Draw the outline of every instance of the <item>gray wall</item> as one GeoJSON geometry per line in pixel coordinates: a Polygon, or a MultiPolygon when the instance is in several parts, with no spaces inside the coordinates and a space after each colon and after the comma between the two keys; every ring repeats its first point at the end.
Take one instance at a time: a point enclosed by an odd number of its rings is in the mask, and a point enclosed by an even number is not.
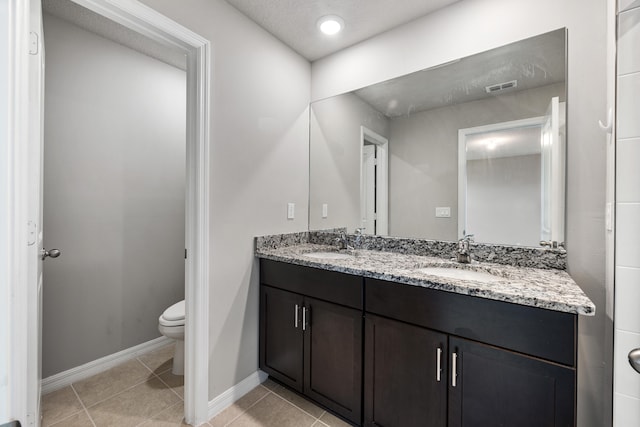
{"type": "Polygon", "coordinates": [[[387,138],[389,131],[389,120],[354,94],[345,94],[314,103],[311,108],[310,161],[310,229],[314,230],[334,228],[347,226],[350,231],[361,226],[360,195],[361,153],[361,125],[387,138]],[[324,203],[328,204],[328,218],[322,218],[322,207],[324,203]]]}
{"type": "Polygon", "coordinates": [[[466,208],[467,212],[466,233],[474,235],[476,241],[497,243],[513,245],[538,246],[540,239],[541,211],[541,154],[528,155],[467,161],[466,167],[467,179],[467,193],[466,208]]]}
{"type": "Polygon", "coordinates": [[[43,342],[43,378],[158,337],[158,316],[170,305],[184,298],[184,272],[186,81],[185,72],[79,28],[56,17],[45,15],[44,24],[46,50],[44,192],[44,243],[46,248],[61,248],[62,257],[44,263],[43,342]]]}
{"type": "Polygon", "coordinates": [[[211,212],[210,341],[209,399],[212,399],[256,371],[258,366],[258,264],[253,253],[253,238],[258,235],[304,231],[308,230],[308,179],[310,64],[223,0],[142,0],[146,4],[211,41],[213,59],[211,75],[211,212]],[[295,203],[295,220],[287,220],[287,202],[295,203]]]}
{"type": "Polygon", "coordinates": [[[607,3],[599,0],[526,0],[511,2],[500,0],[477,0],[459,2],[335,54],[316,61],[312,66],[312,100],[320,99],[453,60],[538,34],[564,27],[568,28],[568,108],[567,215],[566,237],[569,273],[598,307],[595,317],[579,316],[578,393],[578,425],[583,427],[611,425],[612,377],[611,357],[612,349],[611,319],[606,316],[604,204],[605,200],[606,137],[598,127],[598,121],[606,117],[607,95],[607,3]]]}
{"type": "MultiPolygon", "coordinates": [[[[396,118],[390,121],[390,170],[389,175],[390,197],[390,236],[417,237],[453,241],[458,239],[458,130],[473,127],[540,116],[544,115],[552,97],[565,92],[564,84],[560,83],[471,102],[429,110],[406,117],[396,118]],[[435,207],[451,207],[451,218],[435,218],[435,207]]],[[[482,240],[477,236],[477,241],[495,243],[500,242],[494,239],[482,240]]]]}

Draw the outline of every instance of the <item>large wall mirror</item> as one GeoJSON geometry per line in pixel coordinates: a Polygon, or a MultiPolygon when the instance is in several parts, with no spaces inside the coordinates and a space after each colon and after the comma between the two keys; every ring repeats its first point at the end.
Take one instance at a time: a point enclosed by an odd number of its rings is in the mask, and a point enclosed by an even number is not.
{"type": "Polygon", "coordinates": [[[310,183],[309,222],[311,231],[346,226],[349,231],[359,228],[371,234],[453,241],[467,234],[474,234],[477,242],[529,246],[564,242],[566,75],[566,29],[554,31],[374,85],[312,103],[310,111],[310,183]]]}

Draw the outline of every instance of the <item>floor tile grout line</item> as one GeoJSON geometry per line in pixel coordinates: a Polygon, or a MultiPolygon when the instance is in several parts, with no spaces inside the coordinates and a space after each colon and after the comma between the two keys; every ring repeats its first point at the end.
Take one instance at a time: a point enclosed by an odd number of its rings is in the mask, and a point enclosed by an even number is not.
{"type": "MultiPolygon", "coordinates": [[[[277,396],[289,403],[293,406],[298,409],[304,413],[317,420],[319,420],[319,418],[309,413],[292,402],[283,396],[274,391],[271,391],[277,396]]],[[[324,415],[325,411],[323,409],[323,413],[320,416],[324,415]]],[[[315,403],[311,402],[309,403],[311,403],[315,405],[315,403]]],[[[321,409],[323,408],[317,407],[321,409]]]]}
{"type": "Polygon", "coordinates": [[[183,402],[183,406],[184,404],[184,398],[179,394],[167,383],[157,374],[153,373],[156,378],[169,389],[183,402]]]}
{"type": "Polygon", "coordinates": [[[138,356],[134,358],[147,369],[151,372],[153,373],[153,370],[140,359],[138,356]]]}
{"type": "MultiPolygon", "coordinates": [[[[159,348],[153,352],[142,354],[144,355],[139,356],[135,356],[135,359],[139,362],[149,370],[155,373],[153,369],[144,362],[141,358],[142,357],[155,353],[155,352],[163,349],[166,347],[168,347],[173,344],[171,344],[167,345],[167,346],[159,348]]],[[[168,369],[162,372],[161,373],[161,374],[171,369],[172,368],[168,368],[168,369]]],[[[169,360],[173,359],[172,358],[172,357],[168,359],[169,360]]],[[[166,363],[166,361],[162,363],[166,363]]],[[[162,366],[162,365],[163,364],[159,365],[162,366]]]]}
{"type": "MultiPolygon", "coordinates": [[[[264,387],[267,391],[267,393],[266,393],[252,404],[249,406],[239,414],[223,426],[225,427],[229,426],[232,423],[247,412],[250,409],[263,399],[268,395],[273,392],[265,387],[264,387]]],[[[229,406],[230,408],[233,404],[229,406]]]]}
{"type": "Polygon", "coordinates": [[[184,399],[167,384],[158,376],[154,374],[159,381],[164,385],[178,397],[179,401],[163,409],[155,414],[152,415],[147,419],[141,423],[136,426],[137,427],[144,423],[144,422],[149,421],[155,416],[160,414],[165,411],[179,404],[182,404],[183,410],[183,415],[184,413],[184,399]]]}
{"type": "Polygon", "coordinates": [[[64,421],[83,412],[85,412],[85,408],[83,408],[79,410],[63,417],[64,418],[56,419],[53,423],[49,424],[41,423],[43,426],[54,427],[64,421]]]}
{"type": "MultiPolygon", "coordinates": [[[[74,391],[85,408],[90,408],[96,405],[104,402],[133,388],[148,381],[149,379],[146,375],[141,381],[134,384],[108,397],[93,403],[90,405],[86,406],[80,397],[79,398],[79,394],[74,387],[74,391]]],[[[113,366],[111,369],[113,369],[125,364],[133,360],[136,360],[143,365],[143,367],[150,371],[151,375],[155,375],[153,371],[138,359],[138,357],[135,357],[124,362],[118,365],[113,366]]],[[[88,378],[82,381],[87,380],[96,376],[95,374],[93,377],[88,378]]],[[[109,371],[104,371],[103,373],[109,371]]],[[[73,383],[70,385],[73,386],[73,383]]]]}
{"type": "MultiPolygon", "coordinates": [[[[80,404],[81,405],[81,409],[74,412],[61,418],[57,419],[53,420],[55,421],[46,425],[49,426],[54,426],[59,423],[68,419],[80,413],[85,409],[83,404],[79,397],[71,385],[67,386],[70,387],[75,396],[75,397],[80,404]]],[[[43,418],[41,424],[41,425],[45,426],[44,420],[43,418]]],[[[58,391],[63,390],[64,388],[60,389],[55,391],[58,391]]],[[[42,396],[41,398],[41,407],[42,405],[42,396]]]]}
{"type": "Polygon", "coordinates": [[[145,379],[130,386],[108,397],[94,403],[88,406],[85,405],[87,409],[92,408],[97,405],[105,402],[106,401],[116,397],[142,384],[146,383],[149,379],[148,377],[145,377],[145,379]]]}
{"type": "MultiPolygon", "coordinates": [[[[152,420],[153,417],[162,413],[163,412],[167,411],[173,407],[182,403],[183,402],[177,402],[172,405],[168,406],[170,407],[165,408],[159,412],[147,418],[143,421],[136,425],[135,427],[139,427],[148,422],[152,420]]],[[[184,404],[183,407],[184,409],[184,404]]]]}
{"type": "MultiPolygon", "coordinates": [[[[72,383],[69,386],[73,392],[82,409],[67,416],[55,421],[51,426],[54,426],[84,411],[93,427],[97,427],[87,408],[92,408],[95,406],[113,398],[140,385],[145,383],[151,379],[147,376],[140,381],[122,390],[103,399],[93,403],[87,406],[82,399],[72,383]]],[[[135,356],[120,364],[113,367],[114,368],[130,361],[135,360],[139,362],[142,366],[148,370],[151,375],[160,381],[165,386],[173,392],[180,400],[162,411],[158,412],[160,413],[180,403],[184,404],[184,399],[157,374],[138,357],[140,356],[135,356]]],[[[167,370],[161,372],[160,375],[167,372],[172,368],[168,368],[167,370]]],[[[148,421],[152,418],[148,418],[143,423],[148,421]]]]}
{"type": "Polygon", "coordinates": [[[138,427],[146,422],[151,420],[154,416],[158,415],[167,410],[181,403],[184,409],[184,399],[159,377],[155,372],[151,371],[151,374],[158,380],[168,389],[171,391],[178,397],[179,401],[163,409],[156,413],[151,415],[143,421],[134,427],[138,427]]]}
{"type": "Polygon", "coordinates": [[[77,392],[73,386],[73,384],[69,384],[76,397],[80,403],[85,413],[94,427],[97,427],[87,408],[77,392]]]}
{"type": "MultiPolygon", "coordinates": [[[[326,413],[325,409],[320,415],[320,417],[316,417],[306,411],[298,406],[290,400],[285,397],[277,392],[277,388],[274,390],[269,390],[274,394],[292,405],[299,410],[317,420],[326,413]]],[[[289,390],[283,386],[279,385],[279,387],[285,390],[289,390]]],[[[308,401],[311,403],[315,405],[315,403],[308,401]]],[[[321,410],[323,408],[317,407],[321,410]]]]}

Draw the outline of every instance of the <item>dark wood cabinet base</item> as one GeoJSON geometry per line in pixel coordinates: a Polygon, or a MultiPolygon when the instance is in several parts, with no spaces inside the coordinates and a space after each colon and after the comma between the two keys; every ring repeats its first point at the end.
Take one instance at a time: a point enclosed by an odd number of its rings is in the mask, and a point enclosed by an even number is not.
{"type": "Polygon", "coordinates": [[[570,427],[576,424],[576,400],[577,316],[569,314],[344,274],[261,259],[260,324],[260,368],[281,383],[355,425],[386,427],[481,427],[502,426],[535,427],[570,427]]]}

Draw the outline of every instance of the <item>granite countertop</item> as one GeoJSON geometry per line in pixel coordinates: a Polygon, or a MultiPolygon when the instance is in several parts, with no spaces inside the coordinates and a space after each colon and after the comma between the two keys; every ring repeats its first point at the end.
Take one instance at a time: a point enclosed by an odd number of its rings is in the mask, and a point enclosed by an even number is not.
{"type": "Polygon", "coordinates": [[[442,258],[369,250],[358,250],[353,252],[354,256],[347,259],[318,259],[303,255],[312,252],[337,252],[336,247],[332,246],[307,243],[272,248],[266,247],[256,248],[256,256],[262,258],[389,281],[467,295],[519,304],[557,311],[591,316],[595,314],[595,306],[565,270],[520,267],[482,262],[473,262],[469,264],[459,264],[454,261],[442,258]],[[439,267],[469,269],[490,274],[499,278],[489,283],[465,279],[456,279],[431,275],[417,270],[425,267],[439,267]]]}

